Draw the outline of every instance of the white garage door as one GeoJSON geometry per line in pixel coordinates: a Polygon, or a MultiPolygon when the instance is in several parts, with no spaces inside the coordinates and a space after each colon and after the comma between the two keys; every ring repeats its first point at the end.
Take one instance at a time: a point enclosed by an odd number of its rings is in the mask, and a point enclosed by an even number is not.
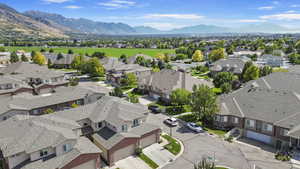
{"type": "Polygon", "coordinates": [[[133,145],[130,145],[114,152],[113,157],[114,162],[116,162],[120,160],[135,154],[135,144],[131,144],[133,145]]]}
{"type": "Polygon", "coordinates": [[[140,144],[141,148],[144,148],[153,144],[156,143],[156,135],[154,134],[151,135],[146,137],[140,140],[140,144]]]}
{"type": "Polygon", "coordinates": [[[246,136],[251,139],[252,139],[265,143],[270,144],[271,142],[271,137],[263,134],[258,133],[251,131],[247,131],[246,136]]]}

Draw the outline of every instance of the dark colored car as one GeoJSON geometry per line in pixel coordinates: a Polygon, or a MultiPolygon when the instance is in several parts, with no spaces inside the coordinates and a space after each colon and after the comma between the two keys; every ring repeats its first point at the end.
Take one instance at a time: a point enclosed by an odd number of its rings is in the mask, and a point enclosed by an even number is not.
{"type": "Polygon", "coordinates": [[[160,106],[155,105],[152,105],[148,106],[148,109],[152,111],[154,113],[161,113],[161,111],[159,107],[160,106]]]}

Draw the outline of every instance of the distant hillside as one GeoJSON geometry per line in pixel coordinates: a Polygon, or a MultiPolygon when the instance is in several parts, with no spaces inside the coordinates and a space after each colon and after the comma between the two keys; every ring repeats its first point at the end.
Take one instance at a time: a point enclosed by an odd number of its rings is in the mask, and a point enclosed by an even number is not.
{"type": "Polygon", "coordinates": [[[212,33],[223,33],[230,32],[230,28],[222,27],[211,25],[196,25],[198,26],[183,27],[185,28],[175,29],[168,32],[173,33],[180,33],[191,34],[195,34],[212,33]]]}
{"type": "Polygon", "coordinates": [[[38,11],[29,11],[24,13],[27,16],[40,22],[46,23],[54,27],[62,29],[62,27],[64,31],[75,33],[99,34],[109,34],[113,35],[120,34],[132,34],[136,33],[135,29],[130,26],[126,24],[120,23],[112,23],[96,22],[91,20],[80,18],[81,19],[67,18],[61,15],[56,14],[52,14],[38,11]]]}
{"type": "Polygon", "coordinates": [[[151,27],[145,26],[138,26],[133,28],[135,29],[135,30],[137,34],[158,34],[163,33],[163,32],[157,29],[151,27]]]}
{"type": "Polygon", "coordinates": [[[32,38],[66,38],[67,36],[60,30],[49,26],[43,23],[34,20],[29,17],[23,15],[12,8],[4,4],[0,4],[0,38],[32,38]]]}

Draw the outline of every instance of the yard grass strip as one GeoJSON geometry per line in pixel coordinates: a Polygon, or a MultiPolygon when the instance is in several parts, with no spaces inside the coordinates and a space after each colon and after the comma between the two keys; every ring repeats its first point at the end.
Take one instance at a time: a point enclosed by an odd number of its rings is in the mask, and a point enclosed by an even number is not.
{"type": "Polygon", "coordinates": [[[170,136],[168,135],[162,135],[162,137],[166,139],[169,143],[170,144],[165,145],[164,148],[165,148],[170,152],[175,155],[175,156],[179,154],[181,150],[181,146],[179,142],[170,136]]]}
{"type": "Polygon", "coordinates": [[[153,169],[155,169],[159,167],[156,163],[143,153],[140,153],[139,156],[140,160],[141,159],[153,169]]]}

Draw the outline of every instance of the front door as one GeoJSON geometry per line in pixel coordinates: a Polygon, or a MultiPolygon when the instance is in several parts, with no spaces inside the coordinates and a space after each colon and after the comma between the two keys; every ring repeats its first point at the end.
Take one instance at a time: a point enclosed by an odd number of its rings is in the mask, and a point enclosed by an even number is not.
{"type": "Polygon", "coordinates": [[[282,146],[282,141],[278,140],[276,142],[276,148],[277,150],[281,150],[282,146]]]}

